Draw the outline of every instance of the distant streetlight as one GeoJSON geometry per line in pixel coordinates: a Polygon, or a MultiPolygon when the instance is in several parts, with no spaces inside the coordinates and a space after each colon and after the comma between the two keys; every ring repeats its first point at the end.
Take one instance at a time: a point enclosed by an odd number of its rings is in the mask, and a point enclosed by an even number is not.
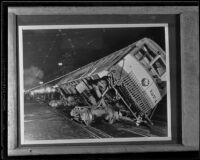
{"type": "Polygon", "coordinates": [[[40,80],[39,84],[43,84],[42,80],[41,82],[40,80]]]}
{"type": "Polygon", "coordinates": [[[64,63],[60,62],[59,61],[58,66],[62,66],[63,64],[64,63]]]}

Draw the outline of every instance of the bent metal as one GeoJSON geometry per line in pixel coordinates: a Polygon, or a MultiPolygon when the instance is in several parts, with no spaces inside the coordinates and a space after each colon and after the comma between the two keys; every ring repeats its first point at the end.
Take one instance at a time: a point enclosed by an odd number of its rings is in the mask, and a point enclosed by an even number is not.
{"type": "Polygon", "coordinates": [[[144,38],[124,48],[98,60],[80,68],[57,79],[43,84],[32,89],[25,91],[25,100],[33,100],[41,103],[45,103],[54,108],[58,108],[61,106],[66,108],[66,114],[74,120],[89,126],[98,118],[102,118],[111,124],[122,119],[131,121],[139,126],[142,122],[148,124],[153,125],[151,119],[157,106],[157,105],[166,94],[166,57],[165,53],[160,46],[150,39],[144,38]]]}

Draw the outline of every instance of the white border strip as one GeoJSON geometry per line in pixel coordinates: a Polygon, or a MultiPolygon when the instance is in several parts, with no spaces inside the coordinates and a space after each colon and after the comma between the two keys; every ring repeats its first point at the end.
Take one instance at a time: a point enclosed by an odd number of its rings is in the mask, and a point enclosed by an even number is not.
{"type": "Polygon", "coordinates": [[[169,38],[168,27],[168,23],[167,26],[165,28],[165,44],[166,52],[165,50],[166,54],[166,61],[167,77],[167,116],[168,132],[168,137],[172,138],[170,137],[172,136],[171,134],[172,130],[171,132],[171,98],[170,94],[171,96],[170,92],[171,94],[170,89],[170,69],[169,54],[169,38]]]}
{"type": "Polygon", "coordinates": [[[167,141],[172,139],[169,137],[135,137],[133,138],[110,138],[94,139],[70,139],[66,140],[61,139],[53,140],[38,140],[28,141],[24,141],[24,144],[59,144],[76,143],[74,144],[81,143],[94,143],[111,142],[133,142],[156,141],[167,141]]]}
{"type": "Polygon", "coordinates": [[[23,65],[23,28],[21,27],[20,26],[18,30],[19,40],[19,73],[20,89],[20,110],[19,108],[20,114],[20,133],[21,135],[20,136],[21,142],[23,145],[24,141],[24,78],[23,73],[24,75],[23,70],[24,72],[23,65]]]}
{"type": "Polygon", "coordinates": [[[20,79],[19,77],[20,83],[20,130],[21,134],[20,136],[21,140],[21,144],[52,144],[83,143],[90,143],[111,142],[122,142],[143,141],[162,141],[171,140],[171,110],[170,89],[170,83],[169,62],[169,41],[168,28],[168,24],[166,23],[156,23],[154,24],[102,24],[80,25],[44,25],[24,26],[20,26],[18,27],[19,35],[19,66],[20,72],[19,70],[20,79]],[[114,138],[92,139],[71,139],[45,140],[41,140],[25,141],[24,136],[24,92],[23,85],[24,87],[23,72],[23,30],[34,30],[55,29],[81,29],[102,28],[131,28],[133,27],[165,27],[165,43],[166,51],[167,79],[167,114],[168,132],[168,136],[166,137],[145,137],[123,138],[114,138]]]}
{"type": "Polygon", "coordinates": [[[141,27],[166,27],[167,24],[165,23],[157,23],[153,24],[93,24],[87,25],[89,24],[79,25],[42,25],[26,26],[19,26],[19,27],[24,29],[22,30],[35,30],[52,29],[83,29],[100,28],[129,28],[136,27],[134,28],[141,27]]]}

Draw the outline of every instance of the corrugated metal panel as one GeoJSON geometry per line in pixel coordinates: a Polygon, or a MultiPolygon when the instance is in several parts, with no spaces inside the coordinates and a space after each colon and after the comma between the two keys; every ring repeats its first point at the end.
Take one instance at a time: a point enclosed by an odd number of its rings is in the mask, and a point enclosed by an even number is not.
{"type": "Polygon", "coordinates": [[[131,72],[126,76],[124,76],[122,81],[123,83],[123,85],[128,92],[131,97],[135,102],[135,103],[140,111],[146,114],[150,114],[149,113],[153,105],[149,99],[149,98],[143,90],[142,92],[142,86],[141,88],[140,84],[135,76],[133,72],[131,72]]]}

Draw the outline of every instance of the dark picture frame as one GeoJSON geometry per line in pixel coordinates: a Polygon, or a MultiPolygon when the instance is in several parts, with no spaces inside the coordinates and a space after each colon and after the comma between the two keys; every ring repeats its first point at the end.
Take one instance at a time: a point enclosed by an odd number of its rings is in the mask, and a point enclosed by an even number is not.
{"type": "MultiPolygon", "coordinates": [[[[126,8],[123,15],[115,14],[116,15],[110,14],[105,15],[105,11],[102,11],[101,14],[85,15],[80,14],[76,15],[64,13],[68,15],[62,15],[64,11],[62,9],[53,15],[47,14],[41,14],[35,15],[36,11],[30,12],[23,11],[27,14],[18,13],[19,9],[9,10],[9,41],[14,41],[10,47],[9,54],[10,61],[14,62],[12,66],[10,66],[9,75],[12,77],[13,69],[15,70],[18,63],[17,54],[18,43],[17,41],[18,33],[16,29],[18,25],[34,25],[38,24],[42,25],[63,24],[95,24],[124,23],[122,24],[135,23],[167,23],[169,28],[169,50],[170,72],[171,106],[172,136],[172,141],[166,141],[165,146],[160,148],[163,144],[163,142],[153,142],[148,143],[142,142],[134,142],[99,144],[82,144],[78,146],[75,144],[71,145],[58,145],[54,146],[47,145],[41,146],[37,144],[32,146],[20,146],[19,141],[19,128],[12,125],[16,124],[19,125],[19,115],[17,107],[15,107],[15,111],[11,113],[8,117],[13,115],[12,120],[9,120],[10,124],[8,128],[9,139],[8,143],[10,156],[11,155],[50,154],[59,154],[90,153],[105,153],[128,152],[138,152],[142,151],[147,152],[155,151],[185,150],[196,150],[199,145],[193,142],[192,146],[185,143],[187,141],[185,137],[185,124],[183,124],[185,117],[184,107],[183,100],[183,83],[182,74],[184,69],[182,60],[184,56],[182,52],[183,42],[182,37],[184,33],[182,29],[182,16],[176,12],[164,14],[154,13],[153,11],[147,14],[135,14],[136,10],[131,14],[126,14],[126,8]],[[53,146],[54,152],[49,152],[53,146]],[[122,144],[127,147],[122,147],[122,144]],[[14,124],[11,123],[15,120],[14,124]],[[12,134],[11,131],[15,131],[12,134]],[[41,150],[38,148],[42,147],[41,150]]],[[[18,80],[14,82],[14,86],[9,87],[12,90],[19,90],[18,74],[15,74],[15,78],[10,78],[13,80],[18,80]]],[[[19,104],[18,102],[19,96],[16,91],[14,95],[14,102],[9,102],[10,104],[9,108],[15,104],[19,104]]],[[[56,7],[51,9],[56,11],[56,7]]],[[[196,121],[191,122],[196,124],[196,121]]],[[[13,109],[9,110],[13,111],[13,109]]]]}

